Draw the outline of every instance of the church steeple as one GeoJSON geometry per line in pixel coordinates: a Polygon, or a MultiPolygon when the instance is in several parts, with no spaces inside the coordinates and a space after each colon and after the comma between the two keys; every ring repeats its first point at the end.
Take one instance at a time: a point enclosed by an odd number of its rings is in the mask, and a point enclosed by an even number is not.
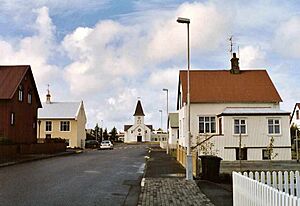
{"type": "Polygon", "coordinates": [[[48,92],[46,96],[46,103],[49,104],[51,103],[51,98],[49,86],[50,86],[48,83],[48,87],[47,92],[48,92]]]}
{"type": "Polygon", "coordinates": [[[144,112],[143,111],[142,104],[141,106],[141,102],[139,99],[136,106],[135,112],[133,116],[145,116],[144,112]]]}

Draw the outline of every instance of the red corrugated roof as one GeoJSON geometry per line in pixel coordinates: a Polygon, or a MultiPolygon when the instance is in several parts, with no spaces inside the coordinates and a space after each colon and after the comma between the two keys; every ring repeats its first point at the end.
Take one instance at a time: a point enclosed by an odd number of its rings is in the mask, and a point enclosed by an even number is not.
{"type": "Polygon", "coordinates": [[[41,108],[41,104],[36,86],[33,75],[31,71],[31,69],[30,65],[15,65],[13,66],[0,66],[0,99],[10,99],[12,98],[21,82],[28,71],[30,72],[32,78],[34,89],[36,93],[38,104],[41,108]]]}
{"type": "MultiPolygon", "coordinates": [[[[282,100],[278,93],[269,76],[266,70],[241,70],[240,74],[233,74],[226,70],[190,70],[190,97],[191,103],[203,103],[226,102],[282,102],[282,100]]],[[[187,89],[187,71],[180,71],[179,80],[182,85],[183,91],[182,98],[184,103],[186,101],[187,89]]]]}

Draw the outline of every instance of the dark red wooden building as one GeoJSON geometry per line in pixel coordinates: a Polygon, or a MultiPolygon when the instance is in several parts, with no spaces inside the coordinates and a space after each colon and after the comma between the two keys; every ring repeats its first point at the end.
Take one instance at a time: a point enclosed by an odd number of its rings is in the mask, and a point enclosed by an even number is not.
{"type": "Polygon", "coordinates": [[[38,108],[41,108],[41,104],[38,92],[31,69],[30,65],[20,65],[16,66],[0,66],[0,138],[4,138],[14,143],[20,144],[21,143],[36,143],[37,137],[37,114],[38,108]]]}

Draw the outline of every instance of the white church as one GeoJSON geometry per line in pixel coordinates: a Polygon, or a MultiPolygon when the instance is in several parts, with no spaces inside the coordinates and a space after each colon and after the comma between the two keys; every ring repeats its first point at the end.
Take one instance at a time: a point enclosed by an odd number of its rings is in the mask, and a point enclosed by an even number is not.
{"type": "Polygon", "coordinates": [[[145,115],[143,111],[142,105],[140,100],[138,100],[135,111],[134,115],[134,124],[132,125],[124,125],[124,130],[125,134],[124,138],[124,142],[146,142],[151,141],[151,137],[153,128],[152,125],[145,125],[144,123],[144,119],[145,115]]]}

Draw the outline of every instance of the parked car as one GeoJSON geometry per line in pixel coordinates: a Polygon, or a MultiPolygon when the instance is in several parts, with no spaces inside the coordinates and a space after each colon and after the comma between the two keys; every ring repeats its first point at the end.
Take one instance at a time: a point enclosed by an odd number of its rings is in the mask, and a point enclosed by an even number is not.
{"type": "Polygon", "coordinates": [[[99,148],[99,144],[100,145],[98,141],[96,140],[87,140],[85,143],[85,148],[99,148]]]}
{"type": "Polygon", "coordinates": [[[111,141],[107,140],[103,140],[100,145],[100,149],[113,149],[113,145],[111,141]]]}

